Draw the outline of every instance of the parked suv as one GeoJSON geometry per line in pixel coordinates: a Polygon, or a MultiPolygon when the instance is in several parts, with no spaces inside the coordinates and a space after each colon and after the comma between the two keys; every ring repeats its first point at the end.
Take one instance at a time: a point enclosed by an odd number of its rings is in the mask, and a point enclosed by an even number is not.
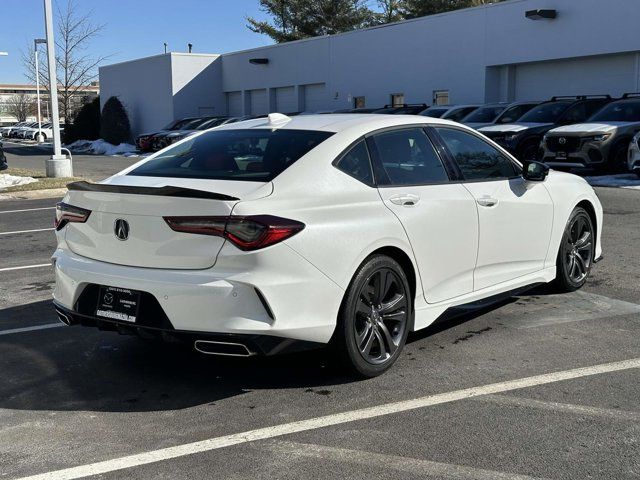
{"type": "Polygon", "coordinates": [[[545,136],[542,143],[543,161],[552,167],[578,168],[592,167],[600,171],[618,172],[627,170],[627,160],[629,144],[635,133],[640,132],[640,93],[627,93],[619,100],[610,103],[594,114],[586,123],[564,126],[550,130],[545,136]]]}
{"type": "Polygon", "coordinates": [[[477,129],[492,125],[498,125],[512,123],[517,120],[534,107],[541,102],[522,101],[520,102],[487,104],[477,109],[469,114],[460,121],[471,128],[477,129]]]}
{"type": "Polygon", "coordinates": [[[383,114],[417,114],[428,108],[428,105],[423,103],[421,104],[414,104],[390,105],[386,105],[382,108],[374,110],[374,111],[370,113],[383,114]]]}
{"type": "Polygon", "coordinates": [[[629,146],[628,157],[628,170],[635,173],[640,177],[640,131],[633,138],[629,146]]]}
{"type": "Polygon", "coordinates": [[[481,105],[442,105],[440,106],[432,106],[420,112],[420,115],[435,118],[441,118],[457,122],[461,122],[463,118],[467,117],[471,113],[479,108],[481,105]]]}
{"type": "Polygon", "coordinates": [[[479,131],[493,140],[521,160],[534,160],[540,158],[540,144],[545,133],[558,126],[574,124],[583,122],[601,108],[612,100],[608,95],[604,96],[591,95],[593,96],[559,97],[553,97],[548,101],[542,103],[530,110],[515,122],[510,124],[497,125],[480,128],[479,131]]]}

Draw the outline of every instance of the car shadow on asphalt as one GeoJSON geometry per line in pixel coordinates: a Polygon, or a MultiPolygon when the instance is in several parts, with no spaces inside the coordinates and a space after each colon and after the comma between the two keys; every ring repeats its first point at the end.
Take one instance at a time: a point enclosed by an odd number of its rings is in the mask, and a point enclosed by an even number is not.
{"type": "Polygon", "coordinates": [[[52,151],[51,148],[40,147],[33,145],[24,145],[16,146],[5,142],[3,148],[4,152],[10,154],[18,156],[34,156],[43,155],[41,156],[51,155],[52,151]]]}
{"type": "MultiPolygon", "coordinates": [[[[299,388],[319,392],[325,391],[324,387],[353,382],[359,379],[341,373],[331,363],[326,349],[266,357],[236,358],[207,356],[194,351],[191,345],[151,341],[81,326],[63,327],[0,336],[0,408],[26,410],[130,412],[162,411],[189,408],[240,395],[252,390],[299,388]]],[[[471,321],[516,300],[511,297],[483,307],[449,317],[444,317],[425,329],[410,335],[409,343],[420,341],[461,324],[471,321]]],[[[18,328],[14,320],[29,311],[30,325],[56,322],[56,318],[50,300],[0,310],[0,329],[18,328]]],[[[526,295],[545,295],[546,289],[536,289],[526,295]]]]}

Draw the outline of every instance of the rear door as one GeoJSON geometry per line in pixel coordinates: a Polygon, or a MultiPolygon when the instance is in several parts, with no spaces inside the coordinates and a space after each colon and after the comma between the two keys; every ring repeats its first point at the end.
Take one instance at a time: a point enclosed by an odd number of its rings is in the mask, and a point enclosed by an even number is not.
{"type": "Polygon", "coordinates": [[[473,292],[473,271],[476,261],[478,234],[478,220],[474,197],[461,184],[450,182],[448,171],[424,128],[417,126],[389,130],[374,134],[366,139],[372,155],[378,189],[385,204],[400,220],[409,238],[418,267],[425,297],[429,303],[435,303],[473,292]]]}
{"type": "Polygon", "coordinates": [[[474,275],[474,289],[478,290],[542,270],[550,241],[553,217],[553,204],[547,189],[542,183],[527,182],[520,176],[519,167],[509,158],[478,135],[453,127],[435,127],[437,131],[459,168],[464,178],[464,186],[473,196],[478,207],[479,229],[478,255],[474,275]]]}

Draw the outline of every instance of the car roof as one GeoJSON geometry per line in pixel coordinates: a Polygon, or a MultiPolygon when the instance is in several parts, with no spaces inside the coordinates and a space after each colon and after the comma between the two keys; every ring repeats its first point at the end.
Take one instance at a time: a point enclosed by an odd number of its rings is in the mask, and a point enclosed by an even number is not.
{"type": "Polygon", "coordinates": [[[279,128],[288,129],[325,131],[335,133],[356,127],[360,127],[369,131],[389,127],[417,124],[427,124],[460,125],[451,121],[417,115],[385,115],[341,113],[343,114],[314,114],[290,117],[271,123],[268,117],[238,122],[217,127],[216,130],[250,129],[275,129],[279,128]]]}

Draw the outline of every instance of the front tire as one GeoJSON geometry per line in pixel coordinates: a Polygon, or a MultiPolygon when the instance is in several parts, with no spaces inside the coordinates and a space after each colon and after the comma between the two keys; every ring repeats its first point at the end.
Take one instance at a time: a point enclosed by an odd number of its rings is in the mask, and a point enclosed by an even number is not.
{"type": "Polygon", "coordinates": [[[576,207],[571,214],[564,231],[556,263],[556,273],[555,288],[561,292],[570,292],[580,289],[586,282],[592,268],[595,248],[595,231],[592,220],[586,211],[580,207],[576,207]]]}
{"type": "Polygon", "coordinates": [[[357,270],[348,288],[339,313],[337,325],[332,344],[341,366],[358,376],[370,378],[381,374],[390,368],[398,358],[405,344],[410,327],[413,313],[413,301],[407,277],[401,266],[393,259],[384,255],[375,255],[368,258],[357,270]]]}

